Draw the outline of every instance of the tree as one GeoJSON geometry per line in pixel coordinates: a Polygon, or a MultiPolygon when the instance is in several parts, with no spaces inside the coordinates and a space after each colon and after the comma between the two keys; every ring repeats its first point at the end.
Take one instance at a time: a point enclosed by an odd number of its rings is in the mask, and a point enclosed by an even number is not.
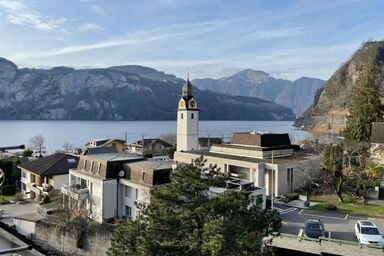
{"type": "Polygon", "coordinates": [[[74,149],[74,146],[71,144],[67,142],[63,144],[63,148],[65,153],[72,153],[74,149]]]}
{"type": "Polygon", "coordinates": [[[205,160],[197,159],[194,165],[182,165],[171,173],[170,182],[156,187],[151,190],[151,203],[147,205],[140,205],[142,215],[135,221],[130,221],[117,227],[112,238],[112,245],[107,255],[198,255],[202,256],[209,255],[260,255],[262,251],[262,239],[280,227],[281,221],[276,211],[261,210],[247,192],[241,191],[228,190],[214,196],[208,191],[211,186],[223,186],[227,177],[214,166],[205,167],[205,160]]]}
{"type": "Polygon", "coordinates": [[[343,172],[343,147],[340,145],[329,144],[324,147],[322,155],[321,164],[323,170],[325,174],[326,182],[328,181],[332,186],[332,187],[342,203],[344,201],[343,197],[343,193],[345,185],[346,179],[343,172]]]}
{"type": "Polygon", "coordinates": [[[32,149],[36,150],[41,153],[45,148],[45,140],[43,136],[41,135],[36,135],[30,139],[31,147],[32,149]]]}
{"type": "Polygon", "coordinates": [[[22,151],[21,154],[22,157],[30,157],[32,154],[34,152],[28,149],[26,149],[22,151]]]}
{"type": "Polygon", "coordinates": [[[381,104],[380,97],[380,90],[377,81],[377,76],[380,75],[380,71],[375,68],[375,64],[371,63],[364,67],[359,76],[356,82],[356,85],[352,91],[351,101],[349,107],[349,115],[347,118],[347,122],[346,127],[342,133],[346,140],[350,140],[360,142],[369,142],[371,135],[371,128],[372,122],[376,122],[383,121],[384,111],[383,105],[381,104]]]}

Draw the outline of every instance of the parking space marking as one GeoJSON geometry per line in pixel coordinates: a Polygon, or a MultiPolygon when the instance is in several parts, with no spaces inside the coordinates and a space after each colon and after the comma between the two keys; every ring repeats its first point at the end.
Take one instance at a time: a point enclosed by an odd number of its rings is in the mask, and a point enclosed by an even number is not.
{"type": "Polygon", "coordinates": [[[302,212],[305,210],[303,209],[298,213],[299,215],[302,214],[302,212]]]}
{"type": "Polygon", "coordinates": [[[309,216],[319,218],[326,218],[331,219],[342,220],[346,220],[346,218],[347,216],[343,218],[342,217],[338,217],[326,216],[321,215],[309,214],[303,213],[301,212],[303,211],[299,212],[299,214],[305,216],[309,216]]]}
{"type": "Polygon", "coordinates": [[[347,219],[349,215],[347,213],[344,219],[347,220],[347,219]]]}

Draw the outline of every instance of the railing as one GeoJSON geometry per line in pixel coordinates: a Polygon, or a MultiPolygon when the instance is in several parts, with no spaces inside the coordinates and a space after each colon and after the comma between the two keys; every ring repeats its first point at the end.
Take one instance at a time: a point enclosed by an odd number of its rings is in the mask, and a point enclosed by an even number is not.
{"type": "Polygon", "coordinates": [[[65,186],[61,187],[61,193],[67,195],[76,200],[83,200],[88,199],[89,195],[89,191],[88,188],[79,188],[76,186],[63,185],[65,186]]]}

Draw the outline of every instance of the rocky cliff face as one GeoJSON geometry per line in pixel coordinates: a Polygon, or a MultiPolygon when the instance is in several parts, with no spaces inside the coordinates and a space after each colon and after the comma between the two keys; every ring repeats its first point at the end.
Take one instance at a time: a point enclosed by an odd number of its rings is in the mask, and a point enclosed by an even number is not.
{"type": "MultiPolygon", "coordinates": [[[[16,65],[5,59],[0,58],[0,119],[89,120],[172,120],[176,118],[176,109],[184,81],[174,76],[145,67],[139,66],[120,66],[103,69],[83,69],[79,70],[63,67],[56,67],[48,70],[42,69],[18,69],[16,65]]],[[[291,109],[271,102],[256,98],[223,95],[211,92],[205,92],[195,89],[195,96],[201,109],[201,119],[215,120],[294,120],[294,115],[291,109]]]]}
{"type": "Polygon", "coordinates": [[[384,41],[378,41],[376,42],[367,42],[359,49],[354,53],[350,60],[344,63],[332,76],[327,82],[323,89],[318,91],[313,104],[301,117],[296,120],[296,126],[321,132],[332,132],[337,133],[346,126],[346,117],[348,113],[348,106],[353,87],[356,86],[356,81],[361,71],[362,70],[369,65],[374,65],[377,69],[377,82],[380,88],[381,92],[377,92],[382,94],[384,90],[384,41]]]}
{"type": "Polygon", "coordinates": [[[232,76],[218,79],[197,79],[192,81],[199,89],[219,92],[230,95],[239,95],[257,97],[266,99],[291,108],[297,116],[301,115],[312,103],[315,92],[326,82],[322,80],[313,78],[303,77],[292,82],[288,80],[274,78],[265,72],[248,69],[246,69],[232,76]]]}

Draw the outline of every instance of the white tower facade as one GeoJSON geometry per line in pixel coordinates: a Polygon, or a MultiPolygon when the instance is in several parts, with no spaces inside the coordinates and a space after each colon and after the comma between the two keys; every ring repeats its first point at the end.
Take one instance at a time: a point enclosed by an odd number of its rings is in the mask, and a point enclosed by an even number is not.
{"type": "Polygon", "coordinates": [[[198,131],[199,111],[197,107],[197,103],[192,94],[192,86],[188,78],[183,87],[182,92],[182,97],[179,102],[177,114],[177,151],[189,151],[198,149],[198,131]]]}

